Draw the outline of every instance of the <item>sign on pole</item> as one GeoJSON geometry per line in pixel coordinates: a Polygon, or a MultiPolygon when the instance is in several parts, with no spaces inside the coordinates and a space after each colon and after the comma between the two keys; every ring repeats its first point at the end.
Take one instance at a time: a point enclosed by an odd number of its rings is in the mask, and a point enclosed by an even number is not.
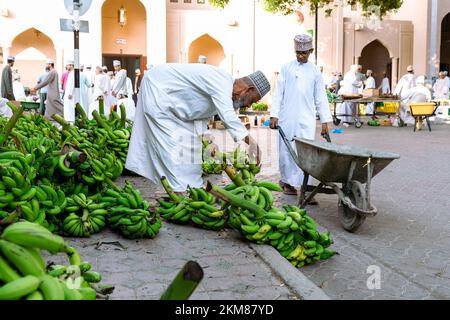
{"type": "MultiPolygon", "coordinates": [[[[75,85],[73,98],[75,103],[73,104],[80,103],[80,76],[79,41],[79,32],[89,32],[88,23],[87,21],[80,21],[80,17],[87,12],[89,8],[92,3],[92,0],[63,0],[67,11],[73,16],[73,20],[70,22],[65,21],[68,19],[60,19],[61,31],[73,31],[74,35],[74,79],[75,85]],[[71,30],[69,30],[70,28],[67,23],[71,26],[71,30]]],[[[89,106],[84,106],[82,107],[86,108],[89,106]]]]}
{"type": "MultiPolygon", "coordinates": [[[[90,7],[92,3],[92,0],[79,0],[79,16],[81,16],[85,14],[88,10],[90,7]]],[[[64,2],[66,9],[69,13],[71,15],[73,15],[74,9],[74,1],[72,0],[64,0],[64,2]]]]}

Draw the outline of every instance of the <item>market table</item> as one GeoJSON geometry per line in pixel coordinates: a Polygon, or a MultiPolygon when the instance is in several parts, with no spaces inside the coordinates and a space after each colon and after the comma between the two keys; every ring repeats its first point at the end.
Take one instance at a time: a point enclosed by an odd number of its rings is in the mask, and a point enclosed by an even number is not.
{"type": "Polygon", "coordinates": [[[360,119],[361,114],[360,109],[361,104],[375,103],[374,114],[365,114],[365,116],[370,116],[390,114],[396,114],[398,109],[399,103],[402,101],[399,99],[388,98],[370,97],[354,99],[337,99],[329,103],[333,105],[333,122],[336,126],[340,125],[341,120],[337,118],[340,116],[350,116],[354,117],[355,123],[355,128],[361,128],[362,126],[360,119]],[[354,114],[336,114],[336,105],[339,103],[344,103],[346,102],[350,102],[355,104],[354,114]],[[393,103],[398,105],[394,107],[387,107],[383,105],[382,107],[383,108],[381,112],[377,112],[377,107],[380,108],[377,104],[381,102],[384,103],[393,103]]]}

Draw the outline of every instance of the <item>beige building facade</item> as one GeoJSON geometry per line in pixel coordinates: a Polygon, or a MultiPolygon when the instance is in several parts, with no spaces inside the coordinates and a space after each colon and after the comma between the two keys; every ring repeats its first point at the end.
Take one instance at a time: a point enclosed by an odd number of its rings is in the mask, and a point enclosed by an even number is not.
{"type": "MultiPolygon", "coordinates": [[[[89,22],[89,33],[82,33],[80,37],[80,59],[83,64],[106,65],[112,70],[112,60],[119,58],[132,77],[136,68],[144,69],[147,64],[157,65],[165,62],[196,63],[199,55],[205,55],[208,63],[221,67],[238,77],[259,69],[272,78],[282,64],[295,58],[293,50],[293,35],[303,32],[314,32],[314,19],[307,8],[302,8],[292,15],[271,14],[263,10],[262,0],[231,0],[230,5],[223,10],[211,7],[206,0],[93,0],[90,10],[80,18],[89,22]],[[119,20],[119,10],[123,16],[119,20]]],[[[401,10],[390,14],[381,21],[362,18],[359,8],[341,4],[343,0],[335,0],[331,16],[326,18],[323,9],[319,13],[318,46],[318,62],[329,75],[334,70],[346,72],[352,63],[361,63],[364,69],[373,69],[379,84],[382,72],[387,72],[393,84],[405,73],[407,65],[414,64],[417,73],[435,76],[440,68],[448,69],[450,65],[450,0],[405,0],[401,10]]],[[[24,84],[31,86],[42,72],[47,58],[55,59],[58,72],[62,73],[65,61],[73,58],[73,34],[59,30],[59,18],[72,18],[65,10],[63,1],[49,0],[34,1],[22,0],[0,0],[0,63],[6,63],[5,56],[16,55],[16,67],[24,84]]]]}

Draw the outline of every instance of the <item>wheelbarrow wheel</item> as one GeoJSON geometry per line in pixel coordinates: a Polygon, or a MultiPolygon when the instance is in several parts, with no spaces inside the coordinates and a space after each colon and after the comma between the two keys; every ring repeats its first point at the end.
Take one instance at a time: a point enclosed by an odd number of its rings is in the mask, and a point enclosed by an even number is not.
{"type": "MultiPolygon", "coordinates": [[[[339,201],[338,208],[338,213],[340,221],[345,230],[350,232],[354,232],[365,222],[366,216],[357,213],[353,211],[346,205],[341,201],[339,201]]],[[[367,210],[367,205],[366,198],[365,189],[361,183],[357,181],[352,181],[352,191],[348,196],[352,203],[356,205],[359,209],[367,210]]]]}

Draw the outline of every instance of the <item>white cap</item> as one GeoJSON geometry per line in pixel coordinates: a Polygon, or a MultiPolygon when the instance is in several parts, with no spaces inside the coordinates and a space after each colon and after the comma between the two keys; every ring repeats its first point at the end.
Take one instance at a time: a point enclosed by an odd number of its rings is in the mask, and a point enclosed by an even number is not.
{"type": "Polygon", "coordinates": [[[410,72],[414,71],[414,69],[412,65],[410,65],[407,67],[407,71],[410,72]]]}
{"type": "Polygon", "coordinates": [[[84,64],[80,64],[80,69],[84,69],[84,64]]]}
{"type": "Polygon", "coordinates": [[[114,60],[113,62],[113,66],[121,66],[121,62],[118,60],[114,60]]]}
{"type": "Polygon", "coordinates": [[[206,63],[207,59],[207,57],[203,55],[200,55],[198,58],[198,62],[200,63],[204,63],[202,64],[206,63]]]}
{"type": "Polygon", "coordinates": [[[7,59],[7,61],[15,61],[15,57],[13,56],[8,56],[7,59]]]}
{"type": "Polygon", "coordinates": [[[52,59],[47,59],[46,63],[49,64],[54,64],[54,60],[52,59]]]}
{"type": "Polygon", "coordinates": [[[416,79],[416,84],[425,84],[425,76],[421,75],[423,76],[418,76],[416,79]]]}
{"type": "Polygon", "coordinates": [[[151,64],[147,64],[146,67],[147,70],[149,70],[153,68],[154,66],[151,64]]]}
{"type": "Polygon", "coordinates": [[[74,65],[74,61],[72,60],[67,60],[66,63],[66,65],[74,65]]]}
{"type": "Polygon", "coordinates": [[[87,69],[91,69],[92,67],[92,65],[91,64],[87,64],[86,67],[87,69]]]}

